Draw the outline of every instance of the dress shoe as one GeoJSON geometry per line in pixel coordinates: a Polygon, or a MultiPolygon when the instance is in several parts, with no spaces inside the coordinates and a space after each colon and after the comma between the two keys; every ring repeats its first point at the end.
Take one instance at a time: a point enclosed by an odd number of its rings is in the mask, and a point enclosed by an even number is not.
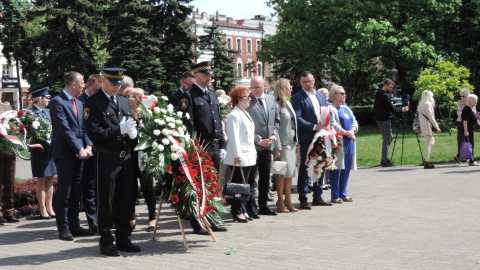
{"type": "Polygon", "coordinates": [[[248,219],[244,218],[241,218],[237,216],[239,215],[234,215],[232,216],[233,218],[234,223],[236,221],[238,221],[240,223],[248,223],[248,219]]]}
{"type": "Polygon", "coordinates": [[[15,218],[17,217],[11,216],[5,216],[4,219],[5,219],[7,223],[14,223],[19,222],[19,219],[15,218]]]}
{"type": "Polygon", "coordinates": [[[108,243],[110,244],[103,244],[105,245],[100,244],[100,250],[101,254],[103,254],[107,256],[111,256],[116,257],[121,255],[121,254],[118,249],[117,249],[113,243],[108,243]]]}
{"type": "Polygon", "coordinates": [[[461,164],[461,160],[459,156],[454,156],[454,160],[459,164],[461,164]]]}
{"type": "Polygon", "coordinates": [[[277,214],[277,212],[276,211],[272,211],[271,209],[267,207],[264,207],[259,209],[259,213],[257,214],[262,215],[269,215],[276,216],[277,214]]]}
{"type": "Polygon", "coordinates": [[[322,200],[314,202],[311,204],[314,206],[332,206],[333,204],[333,203],[322,200]]]}
{"type": "Polygon", "coordinates": [[[0,224],[3,224],[5,221],[6,220],[2,217],[0,217],[0,224]]]}
{"type": "Polygon", "coordinates": [[[260,219],[260,215],[259,217],[258,213],[252,212],[248,212],[249,217],[255,219],[260,219]]]}
{"type": "Polygon", "coordinates": [[[338,199],[332,199],[331,201],[332,203],[341,204],[343,203],[342,199],[336,198],[338,199]]]}
{"type": "Polygon", "coordinates": [[[394,167],[395,165],[395,163],[394,163],[389,160],[386,162],[381,162],[381,166],[384,167],[394,167]]]}
{"type": "Polygon", "coordinates": [[[312,208],[311,205],[307,202],[301,202],[300,205],[300,209],[309,210],[313,209],[312,208]]]}
{"type": "Polygon", "coordinates": [[[59,238],[60,240],[69,241],[73,241],[74,239],[70,231],[68,229],[66,230],[65,230],[59,233],[59,238]]]}
{"type": "Polygon", "coordinates": [[[88,230],[81,227],[77,227],[79,228],[71,229],[71,234],[74,236],[90,236],[95,234],[95,232],[93,231],[88,230]]]}
{"type": "Polygon", "coordinates": [[[94,232],[92,233],[97,233],[98,231],[98,229],[97,224],[94,224],[90,225],[89,223],[89,231],[94,232]]]}
{"type": "Polygon", "coordinates": [[[132,242],[128,241],[129,242],[121,243],[117,243],[116,245],[117,249],[121,251],[132,252],[140,252],[141,250],[142,249],[138,246],[133,244],[132,242]]]}
{"type": "Polygon", "coordinates": [[[221,224],[216,224],[213,222],[211,222],[210,226],[212,230],[212,231],[219,232],[224,232],[228,231],[228,228],[225,226],[221,224]]]}
{"type": "Polygon", "coordinates": [[[341,197],[341,200],[344,202],[353,202],[353,199],[349,197],[341,197]]]}

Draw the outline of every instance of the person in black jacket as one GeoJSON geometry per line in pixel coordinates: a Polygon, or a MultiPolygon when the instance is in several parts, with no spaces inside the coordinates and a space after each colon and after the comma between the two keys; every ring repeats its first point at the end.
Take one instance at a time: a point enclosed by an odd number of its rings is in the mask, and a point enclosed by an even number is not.
{"type": "Polygon", "coordinates": [[[391,124],[391,115],[394,113],[403,112],[407,112],[409,108],[405,106],[401,108],[397,108],[392,104],[391,99],[391,94],[396,84],[390,79],[386,79],[383,83],[382,89],[377,91],[375,95],[374,105],[375,113],[375,118],[378,125],[382,134],[383,143],[382,144],[382,154],[381,167],[391,167],[396,165],[388,159],[388,154],[390,145],[393,137],[392,133],[391,124]]]}

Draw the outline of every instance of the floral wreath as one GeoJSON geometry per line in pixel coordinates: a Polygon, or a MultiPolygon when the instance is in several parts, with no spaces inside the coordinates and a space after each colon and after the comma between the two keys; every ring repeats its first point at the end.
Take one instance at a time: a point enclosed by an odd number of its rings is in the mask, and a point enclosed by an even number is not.
{"type": "Polygon", "coordinates": [[[337,159],[337,155],[341,150],[341,140],[342,136],[330,127],[330,112],[328,106],[322,106],[320,109],[320,122],[323,123],[323,128],[316,133],[309,147],[306,161],[308,176],[317,181],[323,178],[323,176],[326,170],[333,170],[337,169],[334,164],[337,159]]]}
{"type": "Polygon", "coordinates": [[[142,152],[140,156],[140,165],[142,172],[142,181],[150,181],[157,180],[161,190],[179,216],[189,212],[198,220],[201,226],[205,228],[203,222],[206,216],[221,223],[223,221],[218,214],[227,212],[221,198],[217,172],[210,156],[198,142],[191,139],[181,119],[189,120],[189,115],[181,112],[174,112],[174,107],[168,103],[168,98],[162,95],[152,109],[148,109],[141,103],[139,104],[141,108],[139,142],[135,149],[142,152]]]}
{"type": "Polygon", "coordinates": [[[0,134],[4,136],[7,140],[15,146],[23,149],[32,148],[40,148],[43,152],[43,145],[36,143],[36,140],[42,140],[48,142],[50,142],[52,130],[51,122],[47,119],[42,117],[36,117],[32,111],[28,110],[9,110],[0,114],[0,134]]]}

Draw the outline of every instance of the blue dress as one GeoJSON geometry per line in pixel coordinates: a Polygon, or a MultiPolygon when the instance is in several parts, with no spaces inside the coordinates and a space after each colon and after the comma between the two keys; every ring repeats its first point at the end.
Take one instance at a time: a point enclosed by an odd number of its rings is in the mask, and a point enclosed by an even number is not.
{"type": "MultiPolygon", "coordinates": [[[[41,144],[44,148],[43,152],[39,149],[31,149],[31,168],[33,177],[48,177],[52,176],[57,175],[57,173],[53,158],[50,153],[50,142],[45,141],[41,140],[37,140],[32,143],[37,143],[41,144]]],[[[32,109],[33,113],[34,113],[35,117],[42,117],[47,119],[51,121],[50,115],[48,109],[43,109],[43,113],[41,108],[35,105],[32,109]]]]}

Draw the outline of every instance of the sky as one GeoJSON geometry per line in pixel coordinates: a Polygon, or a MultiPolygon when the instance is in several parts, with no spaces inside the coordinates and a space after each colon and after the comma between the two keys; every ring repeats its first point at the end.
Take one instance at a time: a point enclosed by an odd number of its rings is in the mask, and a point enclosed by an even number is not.
{"type": "Polygon", "coordinates": [[[194,11],[197,7],[200,13],[205,12],[209,15],[215,15],[216,11],[223,15],[225,15],[234,19],[252,19],[256,15],[264,15],[271,18],[271,13],[273,13],[273,9],[269,7],[268,8],[265,2],[268,0],[194,0],[189,4],[195,6],[194,11]]]}

